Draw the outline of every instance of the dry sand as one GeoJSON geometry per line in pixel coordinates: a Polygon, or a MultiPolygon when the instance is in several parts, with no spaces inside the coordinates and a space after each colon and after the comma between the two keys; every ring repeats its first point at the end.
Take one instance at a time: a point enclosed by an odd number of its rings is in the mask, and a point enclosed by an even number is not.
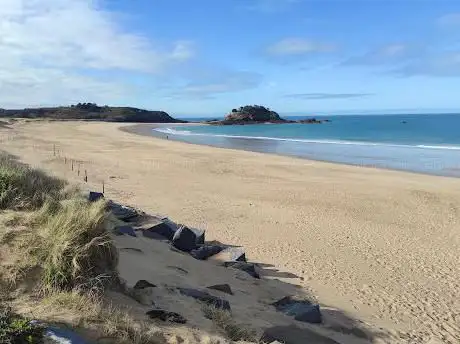
{"type": "Polygon", "coordinates": [[[137,206],[152,213],[166,214],[177,221],[206,229],[208,238],[246,247],[250,260],[274,265],[263,274],[293,284],[299,284],[318,298],[321,303],[347,312],[350,316],[391,331],[388,338],[375,340],[398,343],[460,343],[460,179],[446,178],[325,163],[256,153],[199,146],[135,135],[120,130],[121,124],[73,122],[21,122],[0,128],[1,149],[20,156],[25,162],[45,169],[75,182],[81,182],[85,169],[88,174],[88,186],[99,191],[104,181],[107,196],[121,202],[137,206]],[[73,172],[70,160],[75,160],[73,172]],[[80,176],[76,175],[80,165],[80,176]]]}

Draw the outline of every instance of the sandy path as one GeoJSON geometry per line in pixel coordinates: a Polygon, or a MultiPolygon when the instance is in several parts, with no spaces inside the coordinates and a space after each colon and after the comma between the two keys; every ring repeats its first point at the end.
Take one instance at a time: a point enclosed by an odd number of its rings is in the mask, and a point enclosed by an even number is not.
{"type": "MultiPolygon", "coordinates": [[[[108,196],[155,213],[167,214],[181,222],[207,229],[210,238],[246,246],[252,260],[273,264],[282,271],[289,271],[302,278],[284,279],[311,288],[322,302],[342,309],[361,319],[392,330],[393,335],[399,338],[396,342],[421,343],[460,343],[460,179],[455,179],[337,165],[290,158],[192,145],[139,136],[119,131],[117,124],[69,122],[26,123],[13,129],[1,129],[1,148],[20,156],[27,162],[45,168],[74,181],[81,181],[76,172],[52,155],[54,143],[62,156],[82,161],[81,170],[87,169],[90,185],[99,189],[104,179],[108,196]]],[[[290,277],[280,273],[278,277],[290,277]]]]}

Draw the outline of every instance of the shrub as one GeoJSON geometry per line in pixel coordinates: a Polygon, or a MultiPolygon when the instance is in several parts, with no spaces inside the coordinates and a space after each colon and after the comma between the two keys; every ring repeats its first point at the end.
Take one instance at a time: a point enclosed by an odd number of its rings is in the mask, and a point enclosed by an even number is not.
{"type": "Polygon", "coordinates": [[[34,344],[43,343],[44,328],[39,325],[31,324],[30,321],[12,313],[11,309],[8,307],[4,307],[0,306],[0,343],[5,344],[34,344]]]}

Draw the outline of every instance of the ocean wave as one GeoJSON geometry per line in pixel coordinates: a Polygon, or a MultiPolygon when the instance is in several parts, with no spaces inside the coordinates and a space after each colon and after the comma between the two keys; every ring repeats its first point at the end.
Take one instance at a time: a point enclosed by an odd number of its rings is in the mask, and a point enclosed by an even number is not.
{"type": "Polygon", "coordinates": [[[315,144],[353,145],[364,146],[378,146],[391,147],[412,148],[429,149],[452,150],[460,150],[460,146],[442,145],[426,145],[418,144],[420,145],[399,144],[376,142],[355,141],[339,140],[315,139],[304,139],[288,138],[276,137],[254,136],[232,135],[220,134],[198,133],[192,132],[188,130],[181,130],[170,128],[156,128],[152,130],[168,135],[191,136],[217,137],[226,138],[256,140],[264,140],[288,142],[306,143],[315,144]]]}

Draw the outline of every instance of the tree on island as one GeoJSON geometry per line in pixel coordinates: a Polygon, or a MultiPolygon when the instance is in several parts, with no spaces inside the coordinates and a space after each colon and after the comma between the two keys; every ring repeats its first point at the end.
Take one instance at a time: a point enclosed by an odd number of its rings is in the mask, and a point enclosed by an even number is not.
{"type": "Polygon", "coordinates": [[[280,122],[285,121],[275,111],[271,111],[269,108],[259,105],[245,105],[247,106],[242,106],[237,109],[232,109],[231,113],[225,117],[224,121],[237,122],[280,122]]]}

